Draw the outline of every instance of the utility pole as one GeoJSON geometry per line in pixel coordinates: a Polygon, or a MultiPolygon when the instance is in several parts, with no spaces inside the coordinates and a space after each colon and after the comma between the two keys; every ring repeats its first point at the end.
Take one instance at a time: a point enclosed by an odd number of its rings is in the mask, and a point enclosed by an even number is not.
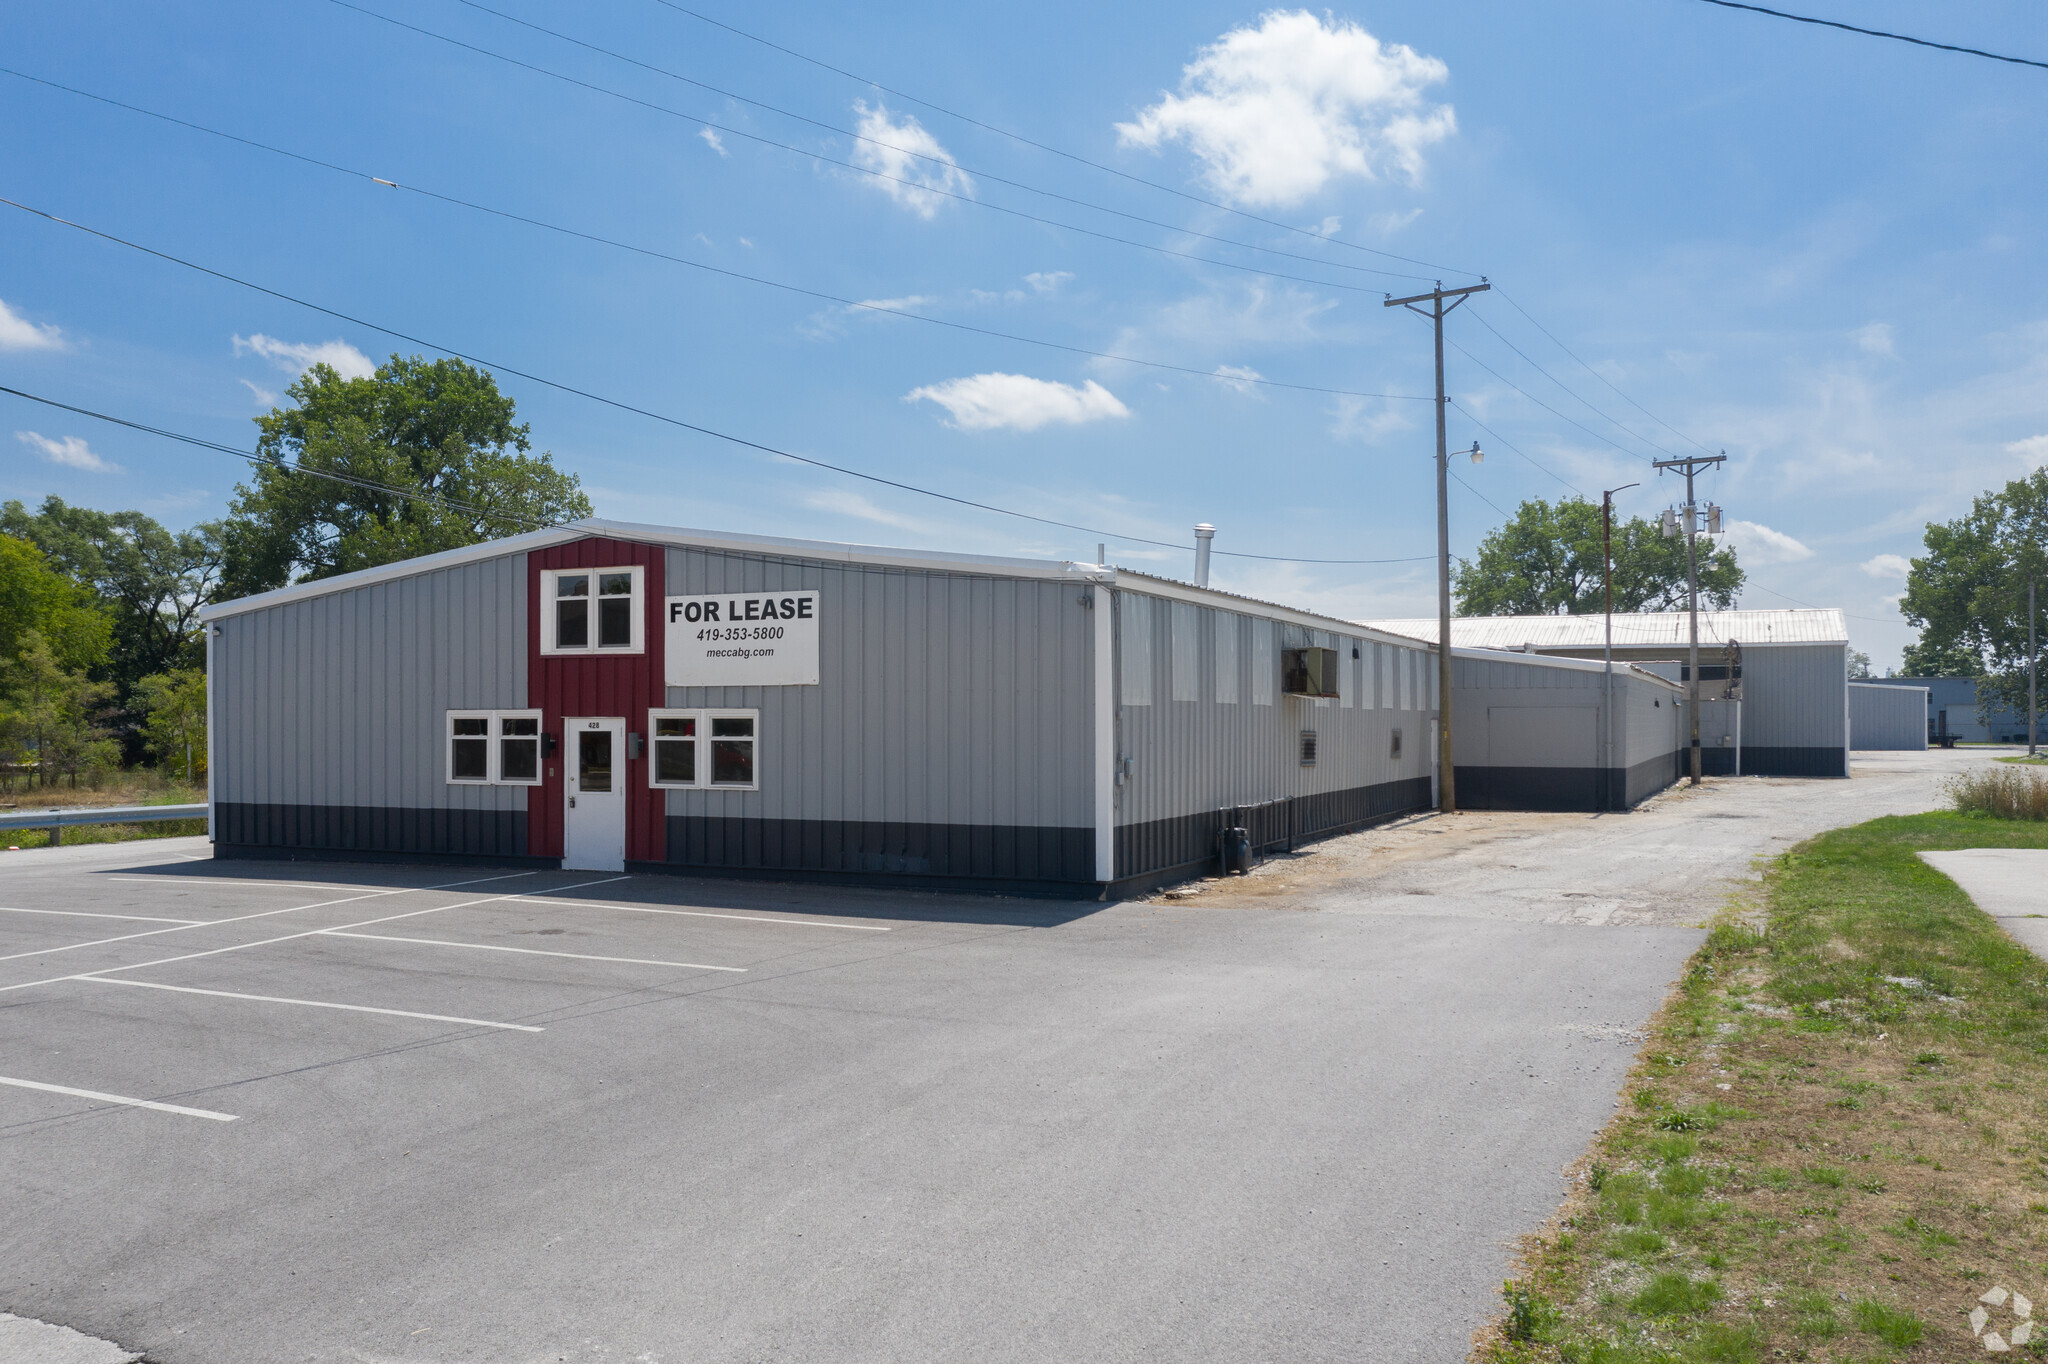
{"type": "Polygon", "coordinates": [[[1449,568],[1447,405],[1444,376],[1443,323],[1445,316],[1463,303],[1468,296],[1491,289],[1483,276],[1480,284],[1446,291],[1439,282],[1431,292],[1399,299],[1387,296],[1384,307],[1402,306],[1433,321],[1436,389],[1436,485],[1437,503],[1439,603],[1438,681],[1439,745],[1439,811],[1446,814],[1456,812],[1452,732],[1452,684],[1449,568]],[[1416,305],[1429,303],[1428,309],[1416,305]]]}
{"type": "MultiPolygon", "coordinates": [[[[1682,471],[1686,480],[1686,499],[1682,515],[1682,528],[1687,544],[1690,627],[1689,669],[1690,750],[1689,785],[1699,786],[1702,779],[1699,708],[1700,688],[1698,653],[1698,590],[1696,541],[1699,530],[1693,480],[1698,471],[1726,462],[1724,453],[1714,456],[1682,457],[1653,462],[1657,470],[1674,469],[1682,471]]],[[[1718,530],[1719,509],[1714,507],[1711,529],[1718,530]]],[[[1666,517],[1667,535],[1673,522],[1667,511],[1666,517]]]]}
{"type": "Polygon", "coordinates": [[[2037,756],[2038,720],[2037,693],[2037,648],[2035,595],[2036,583],[2030,579],[2028,587],[2029,603],[2029,702],[2028,753],[2030,757],[2037,756]]]}
{"type": "MultiPolygon", "coordinates": [[[[1612,637],[1611,518],[1613,496],[1620,491],[1640,485],[1632,483],[1619,488],[1603,491],[1603,577],[1605,597],[1605,629],[1603,689],[1602,786],[1611,784],[1613,736],[1612,637]]],[[[1609,789],[1604,803],[1609,810],[1618,808],[1613,791],[1609,789]]],[[[1627,800],[1625,790],[1621,800],[1627,800]]]]}

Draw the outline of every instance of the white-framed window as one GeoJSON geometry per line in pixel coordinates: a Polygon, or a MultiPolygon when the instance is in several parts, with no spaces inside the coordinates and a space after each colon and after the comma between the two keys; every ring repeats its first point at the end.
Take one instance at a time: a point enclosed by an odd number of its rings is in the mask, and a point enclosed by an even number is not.
{"type": "Polygon", "coordinates": [[[542,654],[636,654],[644,652],[644,568],[636,566],[544,570],[539,577],[542,600],[542,654]]]}
{"type": "Polygon", "coordinates": [[[648,776],[650,786],[663,789],[709,789],[758,790],[760,721],[758,709],[655,709],[649,711],[649,741],[651,748],[648,776]]]}
{"type": "Polygon", "coordinates": [[[539,785],[541,781],[541,712],[536,710],[498,711],[447,711],[446,728],[446,780],[451,784],[502,785],[539,785]]]}

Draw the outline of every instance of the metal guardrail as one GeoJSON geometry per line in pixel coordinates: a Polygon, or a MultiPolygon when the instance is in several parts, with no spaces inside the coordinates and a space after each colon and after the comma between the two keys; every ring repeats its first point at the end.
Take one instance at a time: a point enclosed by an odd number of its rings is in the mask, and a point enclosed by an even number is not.
{"type": "Polygon", "coordinates": [[[61,829],[67,827],[203,819],[208,817],[208,805],[197,804],[105,807],[89,807],[0,812],[0,831],[20,829],[48,829],[52,846],[61,843],[61,829]]]}

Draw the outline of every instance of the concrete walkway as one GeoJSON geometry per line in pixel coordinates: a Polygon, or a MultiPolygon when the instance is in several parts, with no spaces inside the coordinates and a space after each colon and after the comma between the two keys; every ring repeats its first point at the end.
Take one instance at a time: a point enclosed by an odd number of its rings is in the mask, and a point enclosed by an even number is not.
{"type": "Polygon", "coordinates": [[[105,1341],[63,1327],[0,1312],[0,1359],[10,1364],[132,1364],[143,1357],[105,1341]]]}
{"type": "Polygon", "coordinates": [[[1955,881],[1978,906],[1993,917],[2013,937],[2038,955],[2048,959],[2048,850],[1987,848],[1920,853],[1923,860],[1955,881]]]}

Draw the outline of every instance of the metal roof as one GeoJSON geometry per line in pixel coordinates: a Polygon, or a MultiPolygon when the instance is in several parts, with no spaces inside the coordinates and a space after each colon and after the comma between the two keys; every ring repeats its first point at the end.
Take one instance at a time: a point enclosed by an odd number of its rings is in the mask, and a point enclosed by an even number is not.
{"type": "MultiPolygon", "coordinates": [[[[1733,639],[1745,647],[1796,644],[1847,644],[1849,638],[1844,615],[1839,609],[1782,609],[1699,612],[1700,644],[1718,647],[1733,639]]],[[[1598,649],[1604,645],[1604,615],[1456,616],[1452,618],[1452,646],[1516,650],[1528,645],[1538,649],[1598,649]]],[[[1614,614],[1614,645],[1619,648],[1686,648],[1689,643],[1689,612],[1614,614]]],[[[1434,643],[1438,635],[1438,619],[1431,617],[1360,622],[1371,627],[1434,643]]]]}
{"type": "Polygon", "coordinates": [[[1115,581],[1115,571],[1092,564],[925,551],[667,527],[594,519],[589,519],[290,586],[209,606],[201,611],[200,620],[209,620],[453,567],[466,563],[512,555],[593,536],[678,546],[845,563],[1034,578],[1076,578],[1083,581],[1115,581]]]}

